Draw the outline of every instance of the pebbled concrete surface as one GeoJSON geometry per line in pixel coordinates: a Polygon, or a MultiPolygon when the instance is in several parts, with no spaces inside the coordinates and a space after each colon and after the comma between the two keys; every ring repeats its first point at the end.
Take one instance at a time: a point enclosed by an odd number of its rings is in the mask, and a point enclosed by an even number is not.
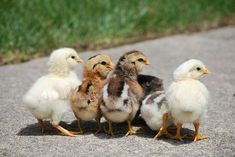
{"type": "MultiPolygon", "coordinates": [[[[175,156],[235,156],[235,137],[234,133],[235,129],[235,63],[235,27],[227,27],[206,32],[198,33],[190,35],[180,35],[154,40],[142,42],[134,44],[111,49],[98,51],[107,54],[116,62],[120,55],[126,51],[135,49],[144,51],[147,56],[151,59],[152,65],[146,69],[143,73],[156,75],[164,79],[166,89],[172,80],[172,72],[182,62],[190,58],[194,58],[202,60],[209,68],[212,74],[207,77],[203,81],[207,86],[211,94],[211,100],[208,106],[208,116],[201,128],[201,133],[209,136],[209,139],[197,142],[178,142],[166,139],[156,140],[152,139],[155,133],[149,130],[141,120],[134,121],[135,129],[140,129],[144,131],[144,135],[140,135],[125,137],[119,135],[111,137],[103,133],[95,135],[92,131],[88,131],[84,134],[74,138],[59,136],[52,132],[42,134],[36,120],[24,107],[22,103],[22,96],[36,79],[40,76],[46,73],[46,66],[47,58],[43,58],[35,60],[23,64],[3,66],[0,69],[0,156],[175,156]]],[[[72,113],[68,113],[61,124],[67,128],[76,127],[76,122],[72,113]]],[[[90,56],[97,54],[94,52],[80,53],[81,58],[85,60],[90,56]]],[[[125,124],[121,124],[114,127],[115,130],[120,130],[124,132],[127,128],[125,124]]],[[[193,129],[192,125],[186,124],[183,131],[193,133],[193,129]]],[[[83,127],[97,127],[95,122],[83,123],[83,127]]],[[[77,70],[78,75],[81,77],[81,64],[77,70]]],[[[103,125],[107,126],[105,121],[103,125]]]]}

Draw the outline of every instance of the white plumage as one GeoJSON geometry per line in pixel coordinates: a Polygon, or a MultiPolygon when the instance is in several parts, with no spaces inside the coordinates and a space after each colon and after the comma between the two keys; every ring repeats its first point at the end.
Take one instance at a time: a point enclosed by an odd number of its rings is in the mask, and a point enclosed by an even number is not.
{"type": "Polygon", "coordinates": [[[208,91],[207,89],[200,81],[196,80],[183,80],[185,81],[175,82],[171,85],[167,94],[167,98],[169,103],[169,109],[176,122],[185,123],[201,122],[202,118],[205,116],[207,107],[208,95],[208,91]]]}
{"type": "Polygon", "coordinates": [[[105,116],[109,118],[111,120],[116,123],[121,123],[125,121],[129,116],[132,111],[132,107],[129,105],[123,105],[124,100],[128,99],[128,90],[130,90],[130,86],[125,83],[124,84],[123,90],[121,96],[117,98],[109,97],[108,94],[108,85],[105,85],[104,89],[103,87],[103,99],[104,103],[109,104],[116,104],[111,106],[111,105],[107,107],[103,105],[100,106],[101,110],[105,116]],[[109,110],[114,110],[111,112],[109,112],[109,110]],[[116,110],[118,111],[115,111],[116,110]]]}
{"type": "Polygon", "coordinates": [[[66,134],[69,132],[64,132],[64,129],[58,125],[61,120],[66,112],[70,109],[70,103],[69,98],[72,90],[82,83],[77,77],[74,71],[73,71],[78,62],[82,62],[82,61],[77,54],[75,50],[68,48],[61,48],[53,51],[49,59],[48,63],[49,67],[48,74],[42,77],[37,80],[26,94],[23,99],[26,106],[38,120],[44,132],[45,127],[43,121],[45,119],[49,119],[54,127],[60,130],[62,133],[70,136],[72,134],[66,134]]]}
{"type": "MultiPolygon", "coordinates": [[[[170,113],[173,119],[177,125],[177,128],[179,131],[183,123],[194,123],[195,129],[196,131],[194,141],[201,139],[198,134],[199,125],[206,113],[208,100],[209,96],[209,93],[207,89],[204,84],[199,81],[205,74],[208,74],[208,71],[204,64],[198,60],[192,59],[180,65],[175,71],[174,74],[174,82],[170,86],[166,94],[170,113]]],[[[180,133],[174,137],[178,140],[181,140],[180,133]]]]}
{"type": "Polygon", "coordinates": [[[141,110],[141,116],[149,127],[153,130],[155,131],[160,129],[161,126],[163,121],[163,115],[168,112],[166,100],[165,102],[165,96],[164,92],[163,92],[158,91],[154,93],[147,96],[142,103],[141,110]],[[153,98],[152,98],[153,94],[158,94],[153,98]],[[153,101],[148,102],[150,99],[153,99],[153,101]]]}

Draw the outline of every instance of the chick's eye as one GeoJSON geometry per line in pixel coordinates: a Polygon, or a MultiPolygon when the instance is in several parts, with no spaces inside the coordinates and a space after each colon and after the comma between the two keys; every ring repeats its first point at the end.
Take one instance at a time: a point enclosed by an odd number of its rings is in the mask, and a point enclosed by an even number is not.
{"type": "Polygon", "coordinates": [[[202,69],[199,67],[196,68],[198,72],[199,71],[202,69]]]}
{"type": "Polygon", "coordinates": [[[75,56],[71,56],[72,59],[75,59],[75,56]]]}
{"type": "Polygon", "coordinates": [[[138,60],[139,62],[143,62],[145,60],[143,58],[139,58],[138,60]]]}
{"type": "Polygon", "coordinates": [[[146,82],[146,86],[150,87],[148,86],[150,86],[150,82],[146,82]]]}
{"type": "Polygon", "coordinates": [[[105,65],[108,64],[104,61],[101,62],[102,65],[105,65]]]}

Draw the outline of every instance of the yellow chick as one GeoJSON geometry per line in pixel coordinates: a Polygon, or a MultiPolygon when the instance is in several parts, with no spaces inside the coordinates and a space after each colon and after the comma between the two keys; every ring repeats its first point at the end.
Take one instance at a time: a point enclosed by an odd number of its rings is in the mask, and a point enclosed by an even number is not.
{"type": "Polygon", "coordinates": [[[101,114],[99,107],[99,102],[100,98],[102,95],[102,89],[105,83],[106,83],[106,79],[109,73],[114,67],[114,65],[111,60],[109,56],[105,55],[97,55],[88,59],[87,63],[85,64],[83,73],[84,77],[81,85],[74,91],[72,95],[71,100],[72,109],[78,121],[78,128],[80,133],[84,133],[81,127],[81,120],[85,121],[89,121],[94,119],[97,121],[98,125],[98,129],[96,133],[98,133],[102,128],[100,121],[102,115],[101,114]]]}
{"type": "Polygon", "coordinates": [[[104,86],[103,91],[103,98],[101,102],[101,106],[100,107],[103,115],[109,123],[109,127],[108,132],[109,134],[113,135],[112,122],[117,123],[128,122],[128,131],[125,136],[132,135],[136,133],[136,131],[132,129],[131,122],[135,116],[139,108],[139,103],[142,99],[144,95],[142,87],[138,84],[137,78],[139,73],[142,69],[144,65],[149,65],[150,63],[146,56],[142,52],[138,51],[132,51],[124,54],[119,60],[113,73],[109,79],[108,83],[104,86]]]}
{"type": "Polygon", "coordinates": [[[202,77],[208,74],[208,70],[202,62],[198,60],[192,59],[180,65],[174,72],[174,82],[170,86],[166,94],[167,102],[168,100],[169,113],[172,118],[176,124],[177,129],[176,134],[172,139],[178,140],[182,140],[180,133],[181,128],[184,123],[193,123],[195,128],[194,141],[206,139],[208,137],[199,135],[199,127],[202,119],[205,117],[209,95],[209,93],[205,86],[200,80],[202,77]]]}
{"type": "Polygon", "coordinates": [[[61,48],[61,49],[54,50],[50,56],[48,64],[49,66],[48,74],[39,78],[29,90],[24,97],[23,100],[27,107],[37,119],[43,132],[48,129],[45,127],[44,120],[49,119],[54,128],[58,129],[63,135],[70,136],[76,136],[58,124],[63,117],[66,112],[71,109],[70,106],[70,99],[71,91],[75,89],[81,83],[78,79],[74,71],[75,66],[76,67],[78,63],[82,62],[75,50],[70,48],[61,48]]]}

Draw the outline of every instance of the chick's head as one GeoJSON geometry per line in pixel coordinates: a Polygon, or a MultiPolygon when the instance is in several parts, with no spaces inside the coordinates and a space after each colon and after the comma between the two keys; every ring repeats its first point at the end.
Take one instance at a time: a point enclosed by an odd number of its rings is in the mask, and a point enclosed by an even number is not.
{"type": "Polygon", "coordinates": [[[98,74],[100,77],[105,78],[106,78],[109,73],[114,67],[114,65],[111,60],[109,56],[103,54],[99,54],[99,55],[94,56],[88,59],[88,60],[84,67],[84,72],[83,72],[85,77],[94,75],[98,74]]]}
{"type": "Polygon", "coordinates": [[[164,89],[163,84],[163,80],[157,77],[149,75],[144,75],[140,74],[139,76],[138,74],[138,79],[137,79],[139,84],[140,84],[143,89],[145,93],[146,94],[150,94],[157,91],[163,91],[164,89]]]}
{"type": "Polygon", "coordinates": [[[149,65],[150,63],[149,59],[141,52],[139,51],[131,51],[126,53],[121,57],[120,58],[117,65],[117,69],[120,69],[130,74],[132,73],[136,73],[137,74],[142,71],[144,65],[149,65]]]}
{"type": "Polygon", "coordinates": [[[209,73],[208,69],[206,67],[201,61],[194,59],[190,59],[179,66],[174,72],[174,78],[177,82],[178,81],[186,79],[193,79],[197,80],[201,79],[201,78],[209,73]]]}
{"type": "Polygon", "coordinates": [[[62,48],[55,50],[51,53],[48,64],[49,66],[49,71],[54,72],[59,71],[63,71],[68,70],[66,71],[73,69],[78,63],[82,62],[81,58],[80,58],[75,50],[70,48],[62,48]]]}

